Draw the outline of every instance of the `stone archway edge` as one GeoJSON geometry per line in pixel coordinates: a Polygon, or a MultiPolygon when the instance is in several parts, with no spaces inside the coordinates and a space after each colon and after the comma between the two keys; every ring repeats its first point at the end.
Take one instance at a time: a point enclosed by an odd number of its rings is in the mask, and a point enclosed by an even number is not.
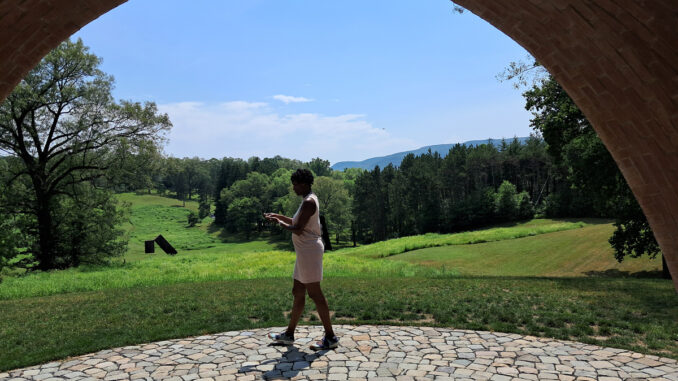
{"type": "Polygon", "coordinates": [[[127,0],[4,0],[0,4],[0,100],[4,100],[25,75],[46,55],[60,43],[89,23],[127,0]]]}
{"type": "MultiPolygon", "coordinates": [[[[525,48],[549,70],[583,111],[619,166],[648,219],[663,252],[678,292],[678,48],[678,3],[674,0],[655,0],[651,2],[639,2],[635,0],[519,0],[511,1],[479,0],[454,0],[459,4],[492,24],[525,48]]],[[[0,99],[5,99],[20,80],[44,55],[86,24],[120,4],[126,0],[5,0],[0,3],[0,86],[0,99]]]]}
{"type": "Polygon", "coordinates": [[[532,380],[596,380],[619,381],[629,379],[651,379],[657,381],[678,381],[678,364],[676,360],[580,343],[502,333],[427,327],[336,325],[335,329],[340,339],[340,346],[334,350],[315,352],[309,349],[309,343],[320,338],[323,332],[320,326],[298,327],[294,346],[273,346],[267,336],[269,332],[282,332],[284,327],[237,331],[116,348],[0,374],[0,379],[14,378],[31,380],[58,379],[70,380],[87,379],[136,379],[211,380],[298,379],[345,380],[349,379],[396,380],[434,379],[503,380],[519,379],[532,380]]]}

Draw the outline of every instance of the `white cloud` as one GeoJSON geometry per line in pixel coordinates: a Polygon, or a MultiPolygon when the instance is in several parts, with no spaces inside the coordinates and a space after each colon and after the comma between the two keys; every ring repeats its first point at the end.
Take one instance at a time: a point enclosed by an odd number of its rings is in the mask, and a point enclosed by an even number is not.
{"type": "Polygon", "coordinates": [[[273,99],[275,99],[285,103],[286,104],[293,103],[297,103],[310,102],[314,100],[303,97],[298,97],[278,94],[273,96],[273,99]]]}
{"type": "Polygon", "coordinates": [[[199,102],[185,102],[159,105],[160,111],[168,114],[174,126],[169,135],[170,142],[166,148],[167,152],[177,157],[194,156],[205,158],[239,157],[246,158],[251,156],[270,157],[277,155],[307,161],[314,157],[319,157],[333,162],[349,160],[360,160],[371,157],[384,155],[418,147],[417,143],[411,140],[395,137],[384,130],[373,126],[362,114],[347,114],[330,116],[314,113],[282,114],[275,111],[265,103],[257,102],[234,101],[216,104],[207,104],[199,102]]]}

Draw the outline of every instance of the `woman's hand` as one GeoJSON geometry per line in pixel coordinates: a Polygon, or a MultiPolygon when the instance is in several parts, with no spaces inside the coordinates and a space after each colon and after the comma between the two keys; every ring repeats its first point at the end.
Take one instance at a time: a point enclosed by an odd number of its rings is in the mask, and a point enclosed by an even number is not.
{"type": "Polygon", "coordinates": [[[277,223],[283,225],[283,221],[284,222],[280,217],[280,216],[274,213],[264,213],[264,216],[268,221],[277,223]]]}
{"type": "Polygon", "coordinates": [[[281,226],[290,225],[292,224],[292,218],[288,217],[275,213],[264,213],[263,215],[266,220],[273,222],[279,223],[281,226]]]}

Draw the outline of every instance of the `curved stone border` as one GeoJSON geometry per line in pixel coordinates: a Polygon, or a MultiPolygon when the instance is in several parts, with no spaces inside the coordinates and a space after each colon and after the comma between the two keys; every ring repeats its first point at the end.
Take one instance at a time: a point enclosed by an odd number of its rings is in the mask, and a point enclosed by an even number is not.
{"type": "Polygon", "coordinates": [[[510,334],[427,327],[373,326],[337,325],[335,329],[340,339],[340,347],[335,350],[315,352],[308,345],[322,335],[322,327],[302,326],[297,329],[295,346],[272,345],[266,336],[271,331],[279,332],[285,328],[236,331],[113,349],[0,374],[0,379],[25,380],[69,380],[92,379],[117,380],[153,380],[164,379],[176,381],[203,380],[306,379],[339,380],[361,379],[380,380],[458,379],[473,380],[598,380],[605,381],[637,379],[663,381],[678,381],[678,361],[670,359],[573,342],[510,334]]]}

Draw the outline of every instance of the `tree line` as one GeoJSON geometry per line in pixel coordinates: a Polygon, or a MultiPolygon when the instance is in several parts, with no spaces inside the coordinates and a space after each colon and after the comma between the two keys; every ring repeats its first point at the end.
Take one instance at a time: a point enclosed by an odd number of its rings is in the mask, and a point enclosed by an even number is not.
{"type": "Polygon", "coordinates": [[[376,167],[371,171],[364,172],[357,178],[352,192],[353,200],[352,214],[355,233],[359,242],[373,242],[385,239],[432,232],[445,233],[471,229],[504,222],[529,219],[535,215],[535,204],[543,205],[553,187],[549,174],[551,163],[545,152],[546,148],[543,140],[533,136],[523,145],[515,139],[509,143],[502,141],[500,145],[484,144],[474,147],[468,147],[458,144],[454,146],[445,157],[430,152],[419,156],[407,155],[399,167],[388,166],[383,169],[376,167]]]}
{"type": "MultiPolygon", "coordinates": [[[[358,243],[376,242],[383,239],[430,232],[448,232],[469,229],[499,222],[533,218],[534,212],[533,199],[547,199],[554,186],[548,175],[550,163],[543,140],[533,136],[524,145],[515,140],[469,147],[456,145],[445,158],[434,152],[419,156],[407,155],[399,167],[388,166],[382,170],[378,167],[371,171],[353,168],[342,171],[331,170],[329,161],[318,158],[305,162],[280,157],[264,158],[253,157],[246,160],[235,158],[213,159],[158,157],[158,163],[145,190],[174,196],[180,200],[198,199],[200,214],[193,221],[200,221],[213,211],[213,222],[230,233],[241,233],[247,236],[264,231],[283,234],[282,230],[265,224],[262,214],[268,210],[293,216],[299,203],[298,197],[291,191],[290,176],[297,168],[309,168],[315,175],[313,190],[317,195],[330,232],[336,241],[350,239],[358,243]]],[[[130,191],[129,182],[116,182],[119,191],[130,191]]]]}

